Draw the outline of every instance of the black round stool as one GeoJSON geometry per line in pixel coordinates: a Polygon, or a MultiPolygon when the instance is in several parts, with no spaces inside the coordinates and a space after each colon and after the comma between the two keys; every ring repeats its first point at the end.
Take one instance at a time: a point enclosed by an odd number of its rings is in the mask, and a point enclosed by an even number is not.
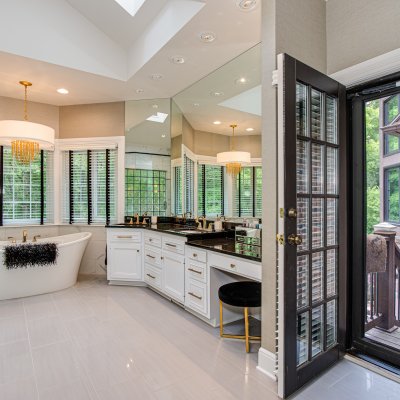
{"type": "Polygon", "coordinates": [[[250,351],[249,340],[261,340],[261,336],[250,336],[249,331],[249,322],[248,307],[261,307],[261,283],[252,281],[244,281],[242,282],[235,282],[223,285],[219,289],[218,294],[220,302],[220,337],[239,339],[245,339],[246,343],[246,352],[250,351]],[[245,330],[245,335],[236,335],[224,334],[223,329],[223,303],[233,306],[244,308],[245,330]]]}

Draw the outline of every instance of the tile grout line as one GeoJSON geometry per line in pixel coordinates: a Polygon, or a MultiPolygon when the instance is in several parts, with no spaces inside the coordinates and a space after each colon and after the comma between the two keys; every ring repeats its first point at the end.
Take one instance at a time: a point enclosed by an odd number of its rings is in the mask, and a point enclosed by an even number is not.
{"type": "Polygon", "coordinates": [[[40,398],[38,386],[37,377],[34,360],[33,359],[33,353],[31,344],[30,335],[28,324],[27,312],[26,310],[25,303],[22,299],[22,304],[24,312],[24,318],[25,320],[27,333],[28,339],[29,352],[30,354],[33,371],[35,387],[36,389],[37,399],[39,400],[40,398]]]}

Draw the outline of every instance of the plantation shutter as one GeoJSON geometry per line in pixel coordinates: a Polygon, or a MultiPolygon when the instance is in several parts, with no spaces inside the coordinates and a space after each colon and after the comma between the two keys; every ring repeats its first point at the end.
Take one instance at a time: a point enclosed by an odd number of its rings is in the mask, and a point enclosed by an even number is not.
{"type": "Polygon", "coordinates": [[[255,207],[254,216],[260,218],[262,217],[262,168],[261,166],[259,167],[255,167],[254,170],[254,186],[255,184],[254,191],[254,203],[255,207]]]}
{"type": "Polygon", "coordinates": [[[72,224],[107,224],[116,220],[117,198],[116,190],[117,182],[117,150],[113,149],[105,150],[77,150],[64,152],[64,185],[63,208],[63,221],[72,224]]]}
{"type": "Polygon", "coordinates": [[[46,222],[51,222],[53,213],[53,181],[52,177],[53,163],[53,153],[45,151],[41,152],[36,159],[29,164],[25,165],[18,162],[12,157],[11,149],[8,147],[2,147],[3,157],[2,173],[3,189],[3,206],[2,222],[4,225],[19,224],[40,224],[46,222]]]}
{"type": "Polygon", "coordinates": [[[179,215],[182,214],[182,168],[181,166],[178,166],[174,167],[174,211],[175,215],[179,215]]]}
{"type": "Polygon", "coordinates": [[[185,198],[184,207],[185,213],[194,213],[194,168],[195,162],[185,154],[184,157],[184,200],[185,198]]]}
{"type": "Polygon", "coordinates": [[[235,215],[239,217],[250,217],[254,216],[253,211],[253,167],[243,167],[240,172],[237,176],[236,181],[236,186],[234,196],[235,201],[234,204],[235,215]]]}
{"type": "Polygon", "coordinates": [[[198,215],[216,216],[224,214],[224,167],[219,166],[200,164],[198,168],[198,215]]]}

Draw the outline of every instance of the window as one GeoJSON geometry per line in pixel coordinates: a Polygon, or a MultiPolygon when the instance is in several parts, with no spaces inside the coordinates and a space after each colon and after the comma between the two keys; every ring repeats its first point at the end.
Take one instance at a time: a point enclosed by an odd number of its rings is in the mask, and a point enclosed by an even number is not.
{"type": "Polygon", "coordinates": [[[53,152],[41,151],[39,155],[34,161],[27,165],[19,163],[13,159],[10,147],[0,147],[1,157],[1,167],[0,180],[2,188],[3,197],[0,206],[2,210],[0,214],[0,225],[25,224],[41,224],[53,222],[53,187],[52,183],[53,161],[53,152]]]}
{"type": "Polygon", "coordinates": [[[237,176],[234,191],[234,214],[239,217],[253,217],[262,218],[262,167],[243,167],[241,171],[237,176]]]}
{"type": "Polygon", "coordinates": [[[63,221],[71,224],[75,223],[88,224],[106,224],[116,220],[116,203],[117,199],[116,192],[116,178],[117,150],[106,149],[108,150],[89,150],[69,151],[63,152],[64,164],[64,184],[63,221]]]}
{"type": "Polygon", "coordinates": [[[175,215],[178,215],[182,214],[182,168],[181,166],[178,166],[174,167],[174,211],[175,215]]]}
{"type": "Polygon", "coordinates": [[[396,167],[392,168],[385,169],[384,185],[385,183],[385,208],[384,213],[385,217],[385,221],[395,223],[400,223],[400,167],[396,167]]]}
{"type": "Polygon", "coordinates": [[[388,99],[384,101],[384,126],[388,125],[393,122],[400,112],[399,105],[400,95],[396,95],[392,96],[388,99]]]}
{"type": "Polygon", "coordinates": [[[198,215],[205,216],[215,216],[224,214],[224,168],[220,166],[206,165],[203,164],[198,166],[198,215]]]}
{"type": "Polygon", "coordinates": [[[132,216],[136,213],[143,215],[144,211],[152,215],[165,216],[167,207],[166,187],[167,171],[136,169],[125,168],[125,195],[126,207],[125,205],[126,214],[132,216]]]}

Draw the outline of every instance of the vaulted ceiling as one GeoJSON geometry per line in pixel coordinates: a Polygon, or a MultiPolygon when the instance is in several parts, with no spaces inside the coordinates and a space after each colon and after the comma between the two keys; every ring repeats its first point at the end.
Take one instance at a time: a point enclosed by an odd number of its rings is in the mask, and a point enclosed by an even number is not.
{"type": "Polygon", "coordinates": [[[21,79],[30,80],[34,84],[29,93],[31,100],[58,105],[92,103],[136,99],[171,97],[259,42],[261,25],[260,0],[253,9],[246,11],[239,7],[239,0],[101,0],[15,0],[0,3],[0,96],[22,98],[23,94],[18,84],[21,79]],[[138,8],[133,16],[119,4],[135,5],[135,1],[138,8]],[[216,38],[210,42],[201,41],[201,33],[210,33],[216,38]],[[60,95],[55,91],[63,86],[69,90],[69,95],[60,95]]]}

